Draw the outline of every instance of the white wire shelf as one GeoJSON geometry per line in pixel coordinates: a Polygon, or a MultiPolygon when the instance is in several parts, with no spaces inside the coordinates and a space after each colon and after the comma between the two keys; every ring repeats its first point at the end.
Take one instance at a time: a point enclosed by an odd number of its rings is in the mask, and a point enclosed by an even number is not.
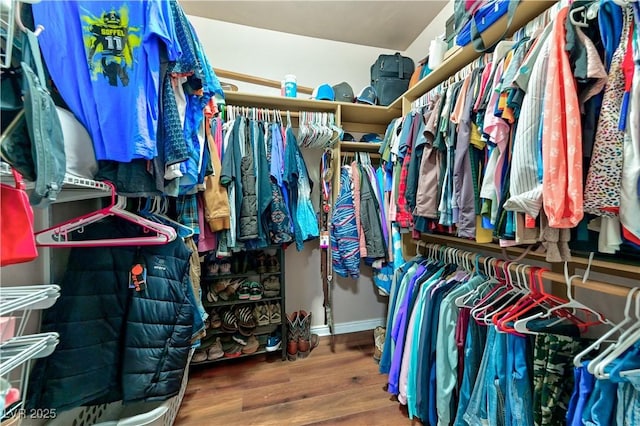
{"type": "Polygon", "coordinates": [[[14,335],[18,336],[23,335],[29,318],[32,311],[46,309],[54,305],[60,294],[60,287],[52,284],[50,285],[42,285],[11,287],[0,287],[0,317],[10,316],[15,318],[15,328],[14,335]]]}
{"type": "Polygon", "coordinates": [[[54,350],[59,341],[59,337],[57,333],[43,333],[16,337],[0,344],[0,377],[5,377],[13,370],[30,360],[49,356],[54,350]]]}
{"type": "MultiPolygon", "coordinates": [[[[110,195],[111,189],[107,184],[97,181],[66,174],[63,183],[63,187],[55,202],[60,203],[83,200],[88,199],[105,197],[110,195]]],[[[4,162],[0,162],[0,174],[3,183],[13,183],[13,176],[9,165],[4,162]]],[[[34,183],[25,181],[28,191],[34,189],[34,183]]]]}

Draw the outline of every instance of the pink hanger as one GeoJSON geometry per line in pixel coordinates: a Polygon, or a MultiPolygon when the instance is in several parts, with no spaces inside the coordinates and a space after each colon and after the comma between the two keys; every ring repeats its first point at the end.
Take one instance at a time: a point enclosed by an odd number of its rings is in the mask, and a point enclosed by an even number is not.
{"type": "Polygon", "coordinates": [[[67,221],[50,228],[35,233],[36,242],[37,246],[46,247],[91,247],[156,245],[165,244],[175,239],[177,235],[173,228],[147,219],[125,210],[123,203],[119,199],[116,204],[116,188],[111,182],[105,182],[111,189],[111,204],[107,207],[67,221]],[[149,233],[149,236],[92,240],[70,240],[74,231],[82,232],[84,227],[111,216],[115,216],[129,222],[134,223],[142,227],[145,233],[149,233]]]}

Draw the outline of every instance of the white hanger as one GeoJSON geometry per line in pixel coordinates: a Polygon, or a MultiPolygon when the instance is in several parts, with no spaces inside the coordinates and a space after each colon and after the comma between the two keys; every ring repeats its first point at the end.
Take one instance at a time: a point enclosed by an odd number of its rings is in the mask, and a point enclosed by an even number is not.
{"type": "Polygon", "coordinates": [[[636,323],[631,326],[628,330],[619,337],[618,341],[612,345],[613,347],[607,355],[600,362],[592,362],[588,365],[594,364],[593,371],[594,376],[600,379],[606,379],[610,376],[604,372],[607,365],[608,365],[625,352],[629,348],[635,344],[640,338],[640,309],[639,305],[640,299],[640,292],[636,296],[636,323]]]}
{"type": "MultiPolygon", "coordinates": [[[[608,338],[616,333],[633,320],[630,315],[631,300],[632,301],[634,293],[640,290],[638,287],[633,287],[627,295],[624,312],[624,319],[606,332],[584,350],[577,354],[574,358],[574,366],[579,367],[583,364],[583,358],[588,354],[594,350],[598,350],[601,344],[605,342],[608,338]]],[[[592,360],[594,361],[604,358],[608,351],[604,351],[598,355],[592,360]]]]}

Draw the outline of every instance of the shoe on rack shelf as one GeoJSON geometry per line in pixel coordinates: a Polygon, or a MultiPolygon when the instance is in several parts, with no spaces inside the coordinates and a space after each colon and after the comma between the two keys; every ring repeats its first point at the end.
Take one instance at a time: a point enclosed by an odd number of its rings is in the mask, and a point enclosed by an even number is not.
{"type": "Polygon", "coordinates": [[[238,319],[238,331],[245,336],[250,336],[254,331],[257,325],[251,309],[249,306],[243,306],[236,309],[236,315],[238,319]]]}
{"type": "Polygon", "coordinates": [[[255,262],[255,266],[256,272],[261,274],[267,272],[267,265],[266,263],[267,257],[264,252],[260,251],[256,253],[255,262]]]}
{"type": "Polygon", "coordinates": [[[238,357],[242,355],[242,346],[234,342],[234,343],[230,344],[224,351],[224,355],[223,356],[227,358],[234,358],[238,357]]]}
{"type": "Polygon", "coordinates": [[[272,273],[280,272],[280,266],[277,255],[268,255],[266,261],[266,268],[267,272],[272,273]]]}
{"type": "Polygon", "coordinates": [[[196,363],[203,362],[207,360],[208,359],[207,354],[207,350],[205,349],[200,349],[195,351],[191,360],[191,362],[196,363]]]}
{"type": "Polygon", "coordinates": [[[221,275],[224,274],[231,274],[231,261],[227,258],[220,261],[219,272],[221,275]]]}
{"type": "Polygon", "coordinates": [[[279,302],[275,303],[272,303],[268,305],[269,315],[271,324],[280,324],[282,321],[281,310],[281,306],[279,302]]]}
{"type": "Polygon", "coordinates": [[[271,275],[263,280],[262,284],[264,289],[264,298],[270,298],[279,296],[280,292],[280,282],[279,277],[275,275],[271,275]]]}
{"type": "Polygon", "coordinates": [[[238,299],[241,300],[249,300],[251,296],[251,282],[246,280],[240,284],[240,285],[237,291],[238,299]]]}
{"type": "Polygon", "coordinates": [[[231,300],[233,299],[237,291],[244,279],[240,278],[241,279],[230,280],[230,284],[226,287],[224,292],[219,293],[220,298],[221,298],[226,301],[231,300]]]}
{"type": "Polygon", "coordinates": [[[221,341],[219,337],[217,337],[213,345],[212,345],[208,348],[206,352],[207,354],[207,360],[213,360],[218,359],[224,356],[224,353],[221,341]]]}
{"type": "Polygon", "coordinates": [[[279,332],[275,332],[275,333],[269,336],[266,343],[265,350],[268,352],[273,352],[281,348],[282,343],[282,339],[279,332]]]}
{"type": "Polygon", "coordinates": [[[248,340],[247,336],[244,336],[238,332],[236,332],[232,337],[233,340],[237,343],[243,346],[247,345],[248,340]]]}
{"type": "Polygon", "coordinates": [[[261,304],[256,304],[253,310],[253,315],[255,320],[258,326],[265,326],[270,324],[270,320],[269,309],[268,305],[260,303],[261,304]]]}
{"type": "Polygon", "coordinates": [[[249,300],[254,301],[261,300],[263,296],[263,288],[261,284],[257,282],[253,281],[249,284],[250,286],[250,295],[249,300]]]}
{"type": "Polygon", "coordinates": [[[242,353],[245,354],[250,354],[254,353],[258,350],[259,346],[259,342],[255,335],[251,335],[247,340],[246,344],[242,349],[242,353]]]}
{"type": "Polygon", "coordinates": [[[209,316],[210,327],[215,330],[215,329],[219,329],[222,325],[222,320],[219,313],[218,314],[218,310],[214,308],[215,309],[211,309],[209,316]]]}
{"type": "Polygon", "coordinates": [[[232,333],[238,330],[238,319],[232,310],[230,309],[225,311],[222,315],[222,328],[224,331],[232,333]]]}

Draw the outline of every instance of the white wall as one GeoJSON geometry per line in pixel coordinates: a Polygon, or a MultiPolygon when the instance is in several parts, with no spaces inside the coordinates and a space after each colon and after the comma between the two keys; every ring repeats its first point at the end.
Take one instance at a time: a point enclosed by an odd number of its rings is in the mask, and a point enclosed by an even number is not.
{"type": "MultiPolygon", "coordinates": [[[[323,83],[335,84],[346,80],[357,94],[360,89],[369,84],[370,68],[379,54],[395,52],[382,49],[271,31],[197,17],[189,16],[191,21],[214,68],[219,68],[274,80],[281,80],[285,74],[295,74],[299,85],[314,87],[323,83]]],[[[316,329],[324,324],[323,296],[320,269],[320,251],[316,240],[305,245],[305,249],[299,254],[293,245],[286,250],[286,309],[288,313],[302,309],[313,313],[313,325],[316,329]]],[[[355,323],[355,327],[371,328],[386,315],[386,299],[378,296],[370,276],[370,268],[362,266],[363,276],[358,281],[347,279],[335,281],[333,296],[334,318],[338,330],[355,330],[348,324],[355,323]]],[[[320,151],[305,150],[304,155],[314,186],[312,199],[317,212],[320,151]]],[[[241,82],[232,81],[242,92],[271,95],[279,95],[279,89],[268,88],[241,82]]],[[[299,93],[298,97],[310,97],[299,93]]]]}
{"type": "Polygon", "coordinates": [[[413,58],[416,63],[428,55],[430,41],[441,35],[445,35],[445,28],[446,22],[453,14],[453,0],[450,0],[441,11],[407,49],[403,55],[413,58]]]}
{"type": "MultiPolygon", "coordinates": [[[[189,16],[213,67],[279,81],[287,74],[295,74],[299,85],[314,87],[324,83],[335,84],[344,81],[349,83],[356,94],[364,87],[369,84],[370,68],[380,54],[395,52],[378,48],[351,44],[283,33],[198,17],[189,16]]],[[[270,95],[279,95],[279,89],[233,81],[239,88],[241,92],[270,95]]],[[[307,98],[311,96],[299,94],[299,97],[307,98]]],[[[228,79],[220,79],[224,81],[232,81],[228,79]]]]}

